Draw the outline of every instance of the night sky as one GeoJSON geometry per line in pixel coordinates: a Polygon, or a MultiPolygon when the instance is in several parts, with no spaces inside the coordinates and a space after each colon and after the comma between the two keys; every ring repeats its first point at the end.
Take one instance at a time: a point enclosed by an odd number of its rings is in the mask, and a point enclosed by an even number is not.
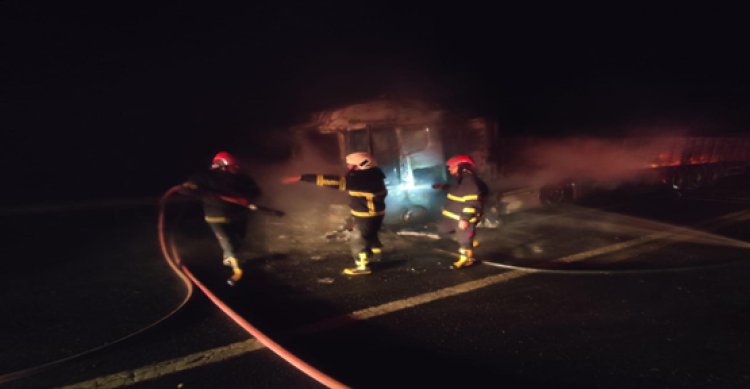
{"type": "Polygon", "coordinates": [[[267,130],[279,135],[291,124],[304,120],[309,112],[381,96],[428,98],[445,106],[496,116],[505,135],[552,135],[591,134],[601,136],[653,133],[668,129],[708,135],[745,132],[750,126],[748,24],[739,9],[720,8],[716,5],[656,7],[630,3],[602,6],[476,6],[466,2],[441,6],[429,3],[408,5],[379,2],[277,2],[224,6],[209,2],[103,2],[79,3],[0,0],[2,42],[1,83],[4,190],[5,204],[13,204],[156,194],[181,180],[219,149],[240,150],[261,160],[283,159],[285,151],[265,146],[267,130]]]}

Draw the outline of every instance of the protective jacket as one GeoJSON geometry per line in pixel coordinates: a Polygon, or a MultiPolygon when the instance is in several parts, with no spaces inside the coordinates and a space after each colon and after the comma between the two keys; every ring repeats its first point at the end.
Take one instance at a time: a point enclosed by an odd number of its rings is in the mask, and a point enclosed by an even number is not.
{"type": "Polygon", "coordinates": [[[200,195],[203,203],[204,212],[207,222],[215,221],[220,222],[220,219],[242,212],[247,212],[247,209],[243,206],[222,200],[219,196],[223,196],[247,199],[248,201],[252,201],[261,195],[261,190],[255,181],[250,177],[244,174],[239,173],[235,174],[219,169],[207,169],[198,172],[191,177],[188,182],[188,187],[200,195]]]}
{"type": "Polygon", "coordinates": [[[457,178],[457,184],[449,186],[449,190],[444,208],[442,212],[443,216],[456,220],[465,220],[470,223],[475,224],[479,222],[483,213],[484,200],[489,191],[487,185],[469,169],[464,169],[457,178]]]}
{"type": "Polygon", "coordinates": [[[304,181],[314,183],[319,186],[323,186],[348,192],[350,200],[349,205],[353,216],[361,218],[367,218],[385,215],[385,199],[387,192],[384,182],[385,176],[381,169],[377,167],[364,170],[352,170],[344,177],[337,175],[305,174],[301,175],[301,180],[304,181]]]}

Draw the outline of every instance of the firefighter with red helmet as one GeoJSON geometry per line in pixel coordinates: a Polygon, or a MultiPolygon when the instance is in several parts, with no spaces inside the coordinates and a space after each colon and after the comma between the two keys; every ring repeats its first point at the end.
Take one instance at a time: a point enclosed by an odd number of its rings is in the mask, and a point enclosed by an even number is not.
{"type": "Polygon", "coordinates": [[[261,193],[260,188],[251,177],[241,172],[239,163],[233,155],[225,151],[221,151],[214,156],[210,168],[195,173],[183,186],[188,193],[197,195],[201,197],[205,220],[214,233],[223,252],[223,264],[231,269],[232,273],[227,282],[231,286],[235,285],[242,277],[243,273],[236,254],[244,239],[248,221],[248,210],[256,210],[257,206],[253,202],[261,193]]]}
{"type": "Polygon", "coordinates": [[[447,191],[446,201],[442,213],[443,217],[438,227],[439,234],[444,236],[453,235],[459,244],[459,260],[452,264],[456,268],[472,266],[475,262],[473,254],[477,224],[481,221],[483,210],[484,201],[489,191],[487,185],[476,175],[476,163],[469,155],[456,155],[446,161],[449,173],[455,178],[455,184],[451,185],[441,184],[432,185],[437,189],[442,189],[447,191]]]}
{"type": "Polygon", "coordinates": [[[349,196],[350,212],[354,220],[354,234],[350,241],[350,246],[355,265],[351,268],[345,268],[343,273],[350,276],[371,274],[371,269],[368,265],[373,259],[378,260],[382,252],[382,245],[379,239],[378,234],[382,224],[385,212],[385,200],[387,193],[384,181],[386,177],[373,158],[368,152],[357,152],[346,155],[346,161],[348,172],[345,176],[334,175],[306,174],[284,178],[282,182],[286,184],[303,181],[347,192],[349,196]]]}

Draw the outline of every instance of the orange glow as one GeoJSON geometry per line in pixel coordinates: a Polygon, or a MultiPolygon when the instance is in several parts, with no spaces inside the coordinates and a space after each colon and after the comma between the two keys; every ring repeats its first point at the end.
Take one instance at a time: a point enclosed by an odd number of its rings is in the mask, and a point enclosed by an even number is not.
{"type": "Polygon", "coordinates": [[[699,165],[703,164],[716,163],[720,162],[720,158],[716,156],[711,157],[706,155],[700,155],[692,156],[684,163],[680,162],[682,161],[672,159],[670,153],[662,152],[658,154],[657,159],[649,164],[649,168],[668,167],[684,165],[699,165]]]}
{"type": "Polygon", "coordinates": [[[694,156],[690,158],[689,157],[688,164],[692,165],[696,164],[700,164],[715,163],[719,162],[719,161],[718,157],[713,157],[713,158],[703,155],[699,156],[694,156]]]}
{"type": "Polygon", "coordinates": [[[680,160],[674,160],[671,153],[667,152],[659,152],[657,157],[655,161],[651,162],[649,165],[650,168],[666,167],[673,166],[680,166],[680,160]]]}

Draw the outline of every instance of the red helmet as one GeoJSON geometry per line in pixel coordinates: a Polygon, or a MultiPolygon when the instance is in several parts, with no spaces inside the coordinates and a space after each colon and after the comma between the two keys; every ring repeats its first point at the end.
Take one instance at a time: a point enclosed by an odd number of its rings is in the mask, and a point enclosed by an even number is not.
{"type": "Polygon", "coordinates": [[[472,158],[468,155],[456,155],[446,161],[446,165],[451,169],[458,168],[460,165],[465,164],[470,165],[468,166],[472,169],[476,168],[476,164],[472,158]]]}
{"type": "Polygon", "coordinates": [[[221,151],[214,156],[212,162],[212,168],[217,168],[225,166],[238,166],[239,164],[235,157],[229,153],[225,151],[221,151]]]}

